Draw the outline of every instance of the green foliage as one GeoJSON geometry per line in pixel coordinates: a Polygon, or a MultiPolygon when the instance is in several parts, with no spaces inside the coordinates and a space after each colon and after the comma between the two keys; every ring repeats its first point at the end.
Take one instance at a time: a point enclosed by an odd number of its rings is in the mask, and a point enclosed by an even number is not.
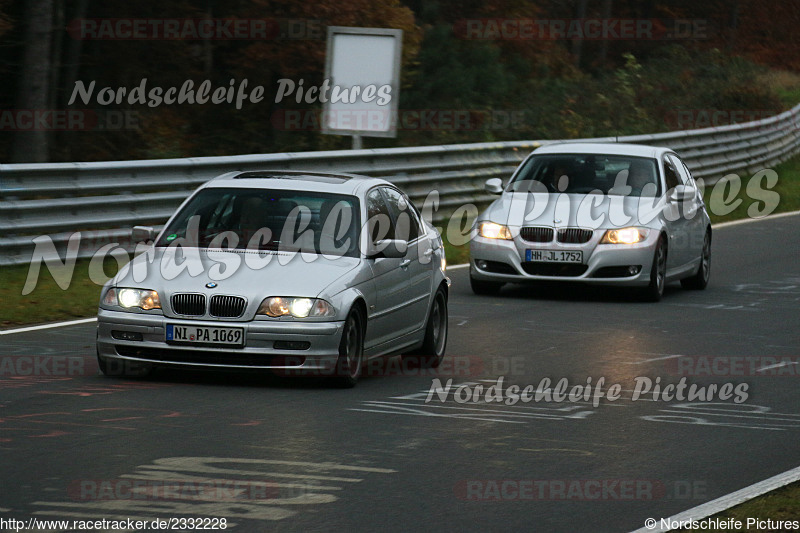
{"type": "MultiPolygon", "coordinates": [[[[618,136],[707,126],[764,117],[798,103],[800,92],[796,74],[786,73],[780,76],[732,53],[741,48],[750,57],[774,64],[783,57],[790,68],[796,60],[788,55],[799,46],[789,24],[800,15],[776,0],[766,0],[770,9],[742,1],[738,34],[724,24],[738,8],[721,0],[700,4],[686,0],[646,7],[632,0],[617,0],[610,4],[612,18],[710,19],[724,15],[720,27],[709,31],[708,38],[693,40],[585,40],[576,52],[572,39],[506,39],[496,31],[477,38],[464,34],[464,21],[555,19],[575,17],[575,3],[552,0],[350,0],[341,3],[330,0],[179,0],[165,4],[157,0],[140,0],[121,16],[113,0],[94,0],[88,3],[51,0],[65,21],[87,18],[263,18],[309,25],[318,34],[299,39],[208,40],[75,40],[59,22],[54,32],[51,102],[54,109],[100,108],[96,102],[67,104],[76,79],[102,87],[130,89],[147,77],[147,87],[179,87],[183,82],[209,80],[214,87],[226,87],[231,80],[265,87],[264,100],[237,110],[231,105],[143,105],[115,104],[99,111],[133,112],[134,128],[50,132],[50,160],[80,161],[205,156],[350,148],[350,137],[321,135],[321,103],[275,102],[278,79],[304,80],[306,88],[323,82],[327,25],[399,28],[404,32],[398,135],[395,139],[366,138],[365,147],[407,146],[466,142],[618,136]],[[282,118],[286,112],[302,113],[302,126],[287,127],[282,118]],[[751,21],[775,20],[773,33],[762,33],[751,21]],[[782,54],[775,36],[785,37],[786,52],[782,54]],[[714,124],[708,117],[718,110],[714,124]]],[[[0,0],[0,73],[11,83],[0,84],[0,109],[15,110],[25,41],[23,24],[28,4],[0,0]]],[[[0,160],[9,161],[16,133],[0,127],[0,160]]],[[[586,17],[602,17],[602,3],[589,3],[586,17]]]]}
{"type": "Polygon", "coordinates": [[[407,75],[407,85],[401,94],[401,117],[416,117],[418,113],[440,113],[433,120],[431,125],[417,124],[416,120],[401,121],[400,141],[404,144],[411,144],[443,142],[478,142],[491,139],[486,137],[490,130],[483,128],[483,120],[492,109],[504,107],[505,102],[513,93],[512,89],[519,75],[503,62],[498,48],[488,43],[461,40],[454,38],[451,27],[441,25],[428,28],[416,64],[407,75]],[[449,116],[459,111],[469,114],[469,127],[449,127],[447,120],[441,116],[449,116]]]}

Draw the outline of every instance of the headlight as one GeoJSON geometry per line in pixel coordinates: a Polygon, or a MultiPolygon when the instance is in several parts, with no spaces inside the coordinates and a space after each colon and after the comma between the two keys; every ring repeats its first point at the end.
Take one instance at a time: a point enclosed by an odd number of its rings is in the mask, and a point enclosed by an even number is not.
{"type": "Polygon", "coordinates": [[[120,306],[124,308],[129,308],[138,307],[144,310],[161,309],[160,301],[158,293],[153,290],[148,290],[128,288],[111,288],[106,293],[102,302],[107,305],[120,306]]]}
{"type": "Polygon", "coordinates": [[[512,240],[511,232],[507,226],[506,226],[491,222],[480,222],[478,228],[479,235],[485,238],[492,239],[497,239],[512,240]]]}
{"type": "Polygon", "coordinates": [[[273,317],[277,317],[289,315],[299,318],[314,317],[326,317],[335,315],[335,311],[332,305],[322,299],[306,298],[276,297],[269,297],[262,302],[257,313],[273,317]]]}
{"type": "Polygon", "coordinates": [[[646,239],[649,233],[648,228],[627,227],[626,228],[607,230],[600,242],[600,244],[633,244],[638,243],[646,239]]]}

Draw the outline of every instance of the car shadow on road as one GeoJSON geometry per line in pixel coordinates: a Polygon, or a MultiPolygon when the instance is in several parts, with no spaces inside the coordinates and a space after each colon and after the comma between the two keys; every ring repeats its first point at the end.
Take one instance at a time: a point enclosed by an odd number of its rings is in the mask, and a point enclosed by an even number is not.
{"type": "MultiPolygon", "coordinates": [[[[593,302],[604,303],[628,303],[648,305],[659,305],[643,300],[640,293],[636,288],[591,285],[571,282],[541,281],[542,282],[519,284],[508,284],[502,287],[499,293],[491,298],[528,299],[558,301],[593,302]]],[[[665,287],[663,298],[667,299],[682,291],[678,283],[670,283],[665,287]]]]}
{"type": "Polygon", "coordinates": [[[126,377],[123,379],[159,383],[182,384],[188,385],[233,386],[260,388],[295,389],[335,389],[330,380],[324,377],[314,376],[281,376],[269,370],[261,370],[197,369],[178,368],[165,366],[156,366],[149,375],[137,378],[126,377]]]}

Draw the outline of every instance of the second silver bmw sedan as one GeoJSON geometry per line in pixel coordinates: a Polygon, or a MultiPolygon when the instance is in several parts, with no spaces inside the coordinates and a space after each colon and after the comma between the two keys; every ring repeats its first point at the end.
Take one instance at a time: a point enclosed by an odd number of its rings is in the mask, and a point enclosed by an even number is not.
{"type": "Polygon", "coordinates": [[[134,240],[154,239],[154,244],[132,261],[104,286],[99,304],[97,349],[100,368],[104,373],[133,373],[159,365],[275,370],[285,374],[330,374],[340,385],[354,386],[367,359],[394,354],[404,354],[416,365],[437,366],[444,356],[448,329],[447,303],[449,283],[441,239],[400,190],[383,180],[354,175],[275,171],[228,173],[206,183],[185,202],[157,236],[152,228],[134,228],[134,240]]]}
{"type": "Polygon", "coordinates": [[[660,300],[667,282],[679,279],[685,288],[704,289],[709,280],[712,230],[701,194],[687,167],[676,153],[666,148],[620,144],[559,143],[538,148],[518,167],[505,188],[499,179],[487,180],[487,191],[501,195],[477,220],[473,230],[470,251],[470,278],[474,292],[484,294],[496,292],[505,283],[538,280],[555,280],[638,287],[647,300],[660,300]]]}

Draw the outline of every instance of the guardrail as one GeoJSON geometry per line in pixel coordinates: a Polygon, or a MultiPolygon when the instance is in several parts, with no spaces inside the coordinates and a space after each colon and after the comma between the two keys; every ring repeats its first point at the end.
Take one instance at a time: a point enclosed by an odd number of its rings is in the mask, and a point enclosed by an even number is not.
{"type": "MultiPolygon", "coordinates": [[[[543,140],[398,148],[112,162],[0,165],[0,265],[23,264],[30,260],[37,236],[48,235],[63,258],[70,235],[81,230],[79,257],[89,257],[105,244],[117,243],[131,251],[130,227],[134,225],[162,225],[177,207],[197,186],[222,173],[235,170],[286,169],[349,172],[385,178],[405,190],[417,205],[434,189],[440,193],[440,203],[433,220],[443,221],[457,206],[470,203],[482,206],[493,198],[482,189],[485,180],[492,177],[508,178],[519,163],[537,146],[560,141],[543,140]]],[[[585,139],[579,141],[635,143],[670,147],[683,157],[695,177],[710,185],[732,172],[747,175],[782,162],[800,151],[800,108],[800,104],[791,110],[759,121],[720,127],[634,136],[585,139]]]]}

